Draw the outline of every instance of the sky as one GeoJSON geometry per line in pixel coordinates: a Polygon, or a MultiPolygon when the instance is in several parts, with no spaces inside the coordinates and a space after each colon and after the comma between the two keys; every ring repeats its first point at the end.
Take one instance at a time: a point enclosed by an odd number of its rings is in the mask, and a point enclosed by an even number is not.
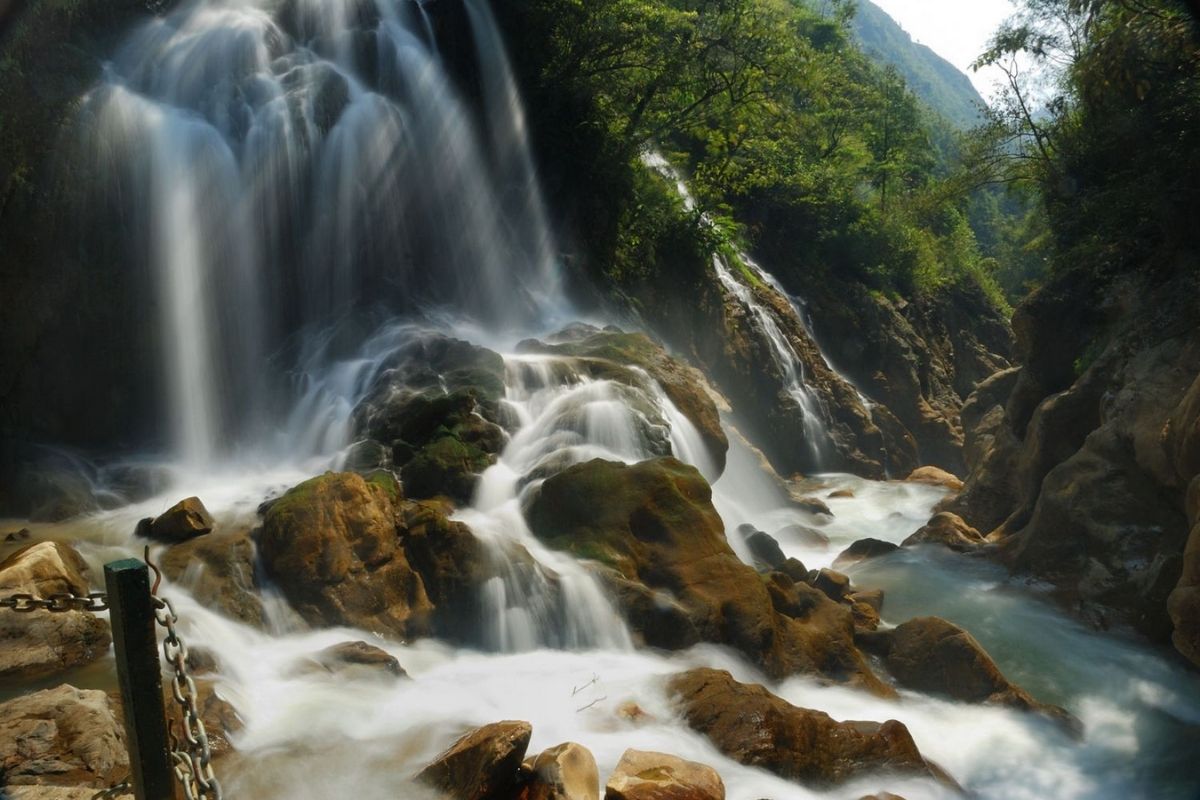
{"type": "Polygon", "coordinates": [[[985,99],[990,99],[996,76],[994,72],[971,72],[970,65],[985,49],[994,31],[1016,9],[1010,0],[872,0],[891,16],[917,41],[928,46],[967,74],[985,99]]]}

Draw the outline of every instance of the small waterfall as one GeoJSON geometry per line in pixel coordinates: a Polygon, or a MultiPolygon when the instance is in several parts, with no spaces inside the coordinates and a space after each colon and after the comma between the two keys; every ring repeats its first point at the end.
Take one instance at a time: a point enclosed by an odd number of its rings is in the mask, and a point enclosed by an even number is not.
{"type": "MultiPolygon", "coordinates": [[[[734,275],[736,271],[723,254],[718,253],[713,256],[714,270],[723,287],[738,301],[770,346],[772,358],[783,379],[785,390],[800,410],[806,445],[813,463],[819,467],[826,460],[830,446],[830,437],[826,423],[830,416],[821,399],[808,385],[803,361],[780,327],[774,312],[755,299],[753,289],[734,275]]],[[[673,182],[686,208],[692,212],[696,207],[695,201],[682,177],[660,153],[652,151],[642,155],[645,164],[673,182]]],[[[743,252],[738,252],[737,260],[795,305],[789,296],[779,288],[778,282],[743,252]]]]}
{"type": "Polygon", "coordinates": [[[104,187],[117,191],[98,200],[97,207],[112,207],[133,234],[131,248],[158,289],[163,371],[167,388],[164,417],[176,455],[198,465],[228,455],[234,443],[257,443],[296,396],[288,382],[292,361],[276,356],[299,329],[317,330],[363,307],[378,305],[403,313],[446,307],[497,330],[550,320],[564,310],[556,254],[529,149],[520,97],[492,14],[484,0],[467,2],[484,90],[485,114],[473,114],[441,61],[427,9],[417,0],[194,0],[132,33],[82,107],[83,140],[106,169],[104,187]]]}

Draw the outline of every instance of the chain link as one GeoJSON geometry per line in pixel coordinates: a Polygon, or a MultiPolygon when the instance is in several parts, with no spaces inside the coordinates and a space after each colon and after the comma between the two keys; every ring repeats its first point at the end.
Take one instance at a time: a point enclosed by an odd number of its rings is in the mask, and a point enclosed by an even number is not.
{"type": "Polygon", "coordinates": [[[18,613],[29,613],[40,610],[58,613],[73,611],[103,611],[108,609],[107,596],[104,592],[91,592],[86,595],[77,595],[70,593],[55,593],[46,598],[40,598],[28,593],[18,593],[5,598],[0,598],[0,609],[8,609],[18,613]]]}
{"type": "Polygon", "coordinates": [[[132,785],[128,779],[125,780],[106,789],[99,791],[92,796],[91,800],[108,800],[133,793],[132,785]]]}
{"type": "Polygon", "coordinates": [[[187,800],[222,800],[222,790],[212,768],[209,738],[197,704],[198,691],[186,665],[188,654],[187,646],[176,630],[178,617],[170,601],[166,598],[154,597],[156,621],[168,631],[163,643],[163,655],[172,671],[171,692],[183,715],[183,730],[186,748],[172,751],[175,773],[183,787],[187,800]]]}

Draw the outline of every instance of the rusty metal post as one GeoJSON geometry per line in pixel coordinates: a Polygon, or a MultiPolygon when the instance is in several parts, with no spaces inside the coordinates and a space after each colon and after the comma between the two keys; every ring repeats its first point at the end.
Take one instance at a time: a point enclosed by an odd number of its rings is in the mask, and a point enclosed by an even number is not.
{"type": "Polygon", "coordinates": [[[104,568],[119,685],[123,704],[126,736],[130,760],[131,780],[136,800],[171,800],[173,796],[173,772],[170,756],[162,684],[161,665],[155,626],[155,612],[147,565],[136,559],[126,559],[106,564],[104,568]]]}

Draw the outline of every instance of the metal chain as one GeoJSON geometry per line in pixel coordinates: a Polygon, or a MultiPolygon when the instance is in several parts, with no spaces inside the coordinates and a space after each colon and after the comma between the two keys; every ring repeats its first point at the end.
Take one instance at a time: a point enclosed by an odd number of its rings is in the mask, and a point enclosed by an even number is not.
{"type": "Polygon", "coordinates": [[[117,797],[124,795],[132,794],[132,783],[127,779],[106,789],[99,791],[92,796],[91,800],[112,800],[117,797]]]}
{"type": "Polygon", "coordinates": [[[178,619],[170,600],[154,596],[156,620],[168,631],[163,643],[163,654],[173,673],[171,684],[172,695],[183,713],[183,729],[186,747],[181,750],[173,750],[171,756],[175,763],[174,770],[183,787],[187,800],[222,800],[222,790],[212,768],[209,739],[197,705],[198,690],[186,666],[188,654],[187,646],[176,630],[178,619]]]}
{"type": "Polygon", "coordinates": [[[78,595],[70,593],[55,593],[46,598],[40,598],[28,593],[18,593],[6,598],[0,598],[0,609],[8,609],[18,613],[28,613],[39,610],[59,613],[71,611],[103,611],[108,609],[107,596],[104,592],[91,592],[86,595],[78,595]]]}

